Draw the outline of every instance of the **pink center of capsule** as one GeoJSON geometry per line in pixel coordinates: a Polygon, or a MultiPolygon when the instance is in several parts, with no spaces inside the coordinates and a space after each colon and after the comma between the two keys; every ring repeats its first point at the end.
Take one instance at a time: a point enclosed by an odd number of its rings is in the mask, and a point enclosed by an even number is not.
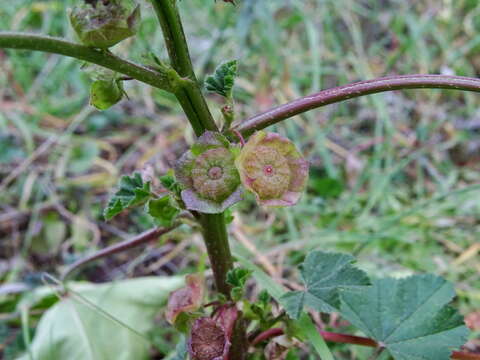
{"type": "Polygon", "coordinates": [[[270,165],[266,165],[264,168],[264,174],[267,176],[272,176],[274,171],[273,167],[270,165]]]}
{"type": "Polygon", "coordinates": [[[222,168],[217,166],[216,166],[209,169],[208,174],[209,178],[213,180],[217,180],[221,178],[223,174],[222,168]]]}

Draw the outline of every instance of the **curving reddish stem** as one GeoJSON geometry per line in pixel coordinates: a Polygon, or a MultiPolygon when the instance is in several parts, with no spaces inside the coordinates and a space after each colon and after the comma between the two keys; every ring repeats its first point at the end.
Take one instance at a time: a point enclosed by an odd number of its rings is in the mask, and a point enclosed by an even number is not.
{"type": "MultiPolygon", "coordinates": [[[[335,342],[339,343],[352,344],[370,347],[378,347],[378,343],[374,340],[369,338],[338,333],[323,331],[319,331],[323,338],[327,341],[335,342]]],[[[257,336],[251,341],[251,345],[255,346],[262,342],[271,338],[283,335],[284,333],[283,329],[279,328],[271,328],[261,333],[257,336]]],[[[480,360],[480,354],[469,353],[467,352],[453,351],[450,359],[461,360],[480,360]]]]}
{"type": "Polygon", "coordinates": [[[316,108],[350,99],[376,93],[396,90],[409,89],[421,89],[428,88],[447,89],[480,92],[480,79],[457,76],[433,75],[408,75],[385,77],[372,80],[358,82],[329,89],[323,90],[317,93],[303,97],[271,109],[250,118],[239,124],[233,128],[233,132],[238,131],[244,136],[248,136],[255,131],[263,129],[269,126],[294,116],[316,108]]]}

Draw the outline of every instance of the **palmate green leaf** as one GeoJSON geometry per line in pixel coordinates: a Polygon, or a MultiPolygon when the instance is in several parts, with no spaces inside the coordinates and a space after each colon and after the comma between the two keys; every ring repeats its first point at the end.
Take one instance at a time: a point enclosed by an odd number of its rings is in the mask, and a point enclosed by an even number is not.
{"type": "Polygon", "coordinates": [[[452,349],[457,348],[465,343],[468,331],[464,325],[463,318],[452,308],[447,305],[455,295],[453,286],[442,278],[432,275],[418,275],[403,279],[386,278],[374,281],[373,286],[351,291],[346,291],[341,294],[341,312],[342,316],[375,340],[383,344],[396,360],[448,360],[452,349]]]}
{"type": "Polygon", "coordinates": [[[281,303],[290,317],[298,319],[304,307],[308,306],[319,312],[332,312],[339,308],[340,304],[340,290],[349,289],[369,285],[370,283],[368,276],[361,270],[352,266],[352,263],[356,260],[351,256],[346,254],[332,253],[327,253],[319,251],[315,251],[308,254],[301,268],[302,279],[305,285],[305,291],[293,291],[286,294],[281,298],[281,303]]]}
{"type": "MultiPolygon", "coordinates": [[[[44,313],[37,327],[31,346],[31,352],[35,360],[133,360],[144,360],[149,359],[149,350],[151,345],[147,335],[154,327],[154,318],[166,301],[170,292],[182,286],[184,277],[145,277],[106,284],[74,283],[69,284],[69,288],[74,292],[57,303],[44,313]]],[[[17,360],[30,360],[29,355],[25,354],[17,360]]]]}
{"type": "Polygon", "coordinates": [[[205,86],[207,91],[215,93],[220,95],[228,99],[232,99],[232,93],[238,66],[236,60],[232,60],[224,63],[217,67],[214,74],[207,77],[205,81],[205,86]]]}
{"type": "MultiPolygon", "coordinates": [[[[320,335],[313,322],[307,314],[304,311],[298,320],[294,320],[298,334],[294,335],[300,339],[305,339],[309,341],[322,360],[335,360],[325,341],[320,335]]],[[[261,287],[265,289],[276,301],[280,303],[282,296],[286,293],[282,286],[278,284],[261,269],[235,250],[234,254],[238,262],[251,271],[253,276],[261,287]]]]}
{"type": "Polygon", "coordinates": [[[144,204],[151,197],[150,182],[144,182],[140,174],[135,172],[132,176],[123,176],[120,181],[118,191],[111,197],[105,210],[104,211],[104,216],[106,220],[109,220],[124,210],[136,206],[144,204]]]}
{"type": "Polygon", "coordinates": [[[148,202],[146,208],[148,213],[153,219],[157,226],[168,227],[172,225],[174,220],[180,212],[178,208],[173,205],[170,196],[167,195],[159,199],[153,199],[148,202]]]}

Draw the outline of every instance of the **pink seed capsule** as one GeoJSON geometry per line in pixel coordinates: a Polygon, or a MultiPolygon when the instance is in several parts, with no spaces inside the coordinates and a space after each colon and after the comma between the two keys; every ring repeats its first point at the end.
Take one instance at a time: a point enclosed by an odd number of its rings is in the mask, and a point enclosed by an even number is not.
{"type": "Polygon", "coordinates": [[[267,206],[290,206],[296,204],[305,188],[307,183],[309,166],[308,163],[290,140],[275,133],[268,133],[261,131],[252,135],[241,151],[236,161],[242,182],[247,189],[254,193],[259,204],[267,206]]]}

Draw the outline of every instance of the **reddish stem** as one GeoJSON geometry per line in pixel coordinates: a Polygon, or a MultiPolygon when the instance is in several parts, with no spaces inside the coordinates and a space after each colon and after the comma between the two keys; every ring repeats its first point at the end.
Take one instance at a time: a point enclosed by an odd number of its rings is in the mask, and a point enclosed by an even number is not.
{"type": "Polygon", "coordinates": [[[242,147],[245,146],[245,142],[244,138],[240,132],[241,131],[239,131],[235,129],[233,129],[232,132],[238,137],[242,147]]]}
{"type": "Polygon", "coordinates": [[[451,359],[468,360],[480,360],[480,354],[477,354],[465,352],[460,352],[454,351],[452,354],[451,359]]]}
{"type": "Polygon", "coordinates": [[[283,329],[279,328],[271,328],[261,333],[252,340],[251,345],[255,346],[262,342],[271,338],[283,335],[284,333],[283,329]]]}
{"type": "MultiPolygon", "coordinates": [[[[369,338],[350,335],[338,333],[329,332],[325,331],[320,331],[320,333],[325,340],[333,342],[358,345],[370,347],[377,347],[378,343],[374,340],[369,338]]],[[[284,333],[283,329],[279,328],[271,328],[257,335],[251,343],[252,346],[255,346],[262,342],[271,338],[283,335],[284,333]]],[[[477,354],[465,352],[453,351],[450,359],[465,360],[480,360],[480,354],[477,354]]]]}
{"type": "Polygon", "coordinates": [[[356,336],[330,332],[324,331],[320,331],[320,333],[325,340],[333,342],[358,345],[372,347],[377,347],[378,343],[375,340],[368,338],[356,336]]]}
{"type": "Polygon", "coordinates": [[[254,132],[294,116],[319,107],[366,95],[394,90],[411,89],[431,88],[461,90],[467,91],[480,92],[480,79],[456,76],[434,75],[423,75],[414,75],[394,76],[359,82],[324,90],[314,94],[306,96],[263,112],[248,119],[234,128],[244,136],[248,136],[254,132]]]}

